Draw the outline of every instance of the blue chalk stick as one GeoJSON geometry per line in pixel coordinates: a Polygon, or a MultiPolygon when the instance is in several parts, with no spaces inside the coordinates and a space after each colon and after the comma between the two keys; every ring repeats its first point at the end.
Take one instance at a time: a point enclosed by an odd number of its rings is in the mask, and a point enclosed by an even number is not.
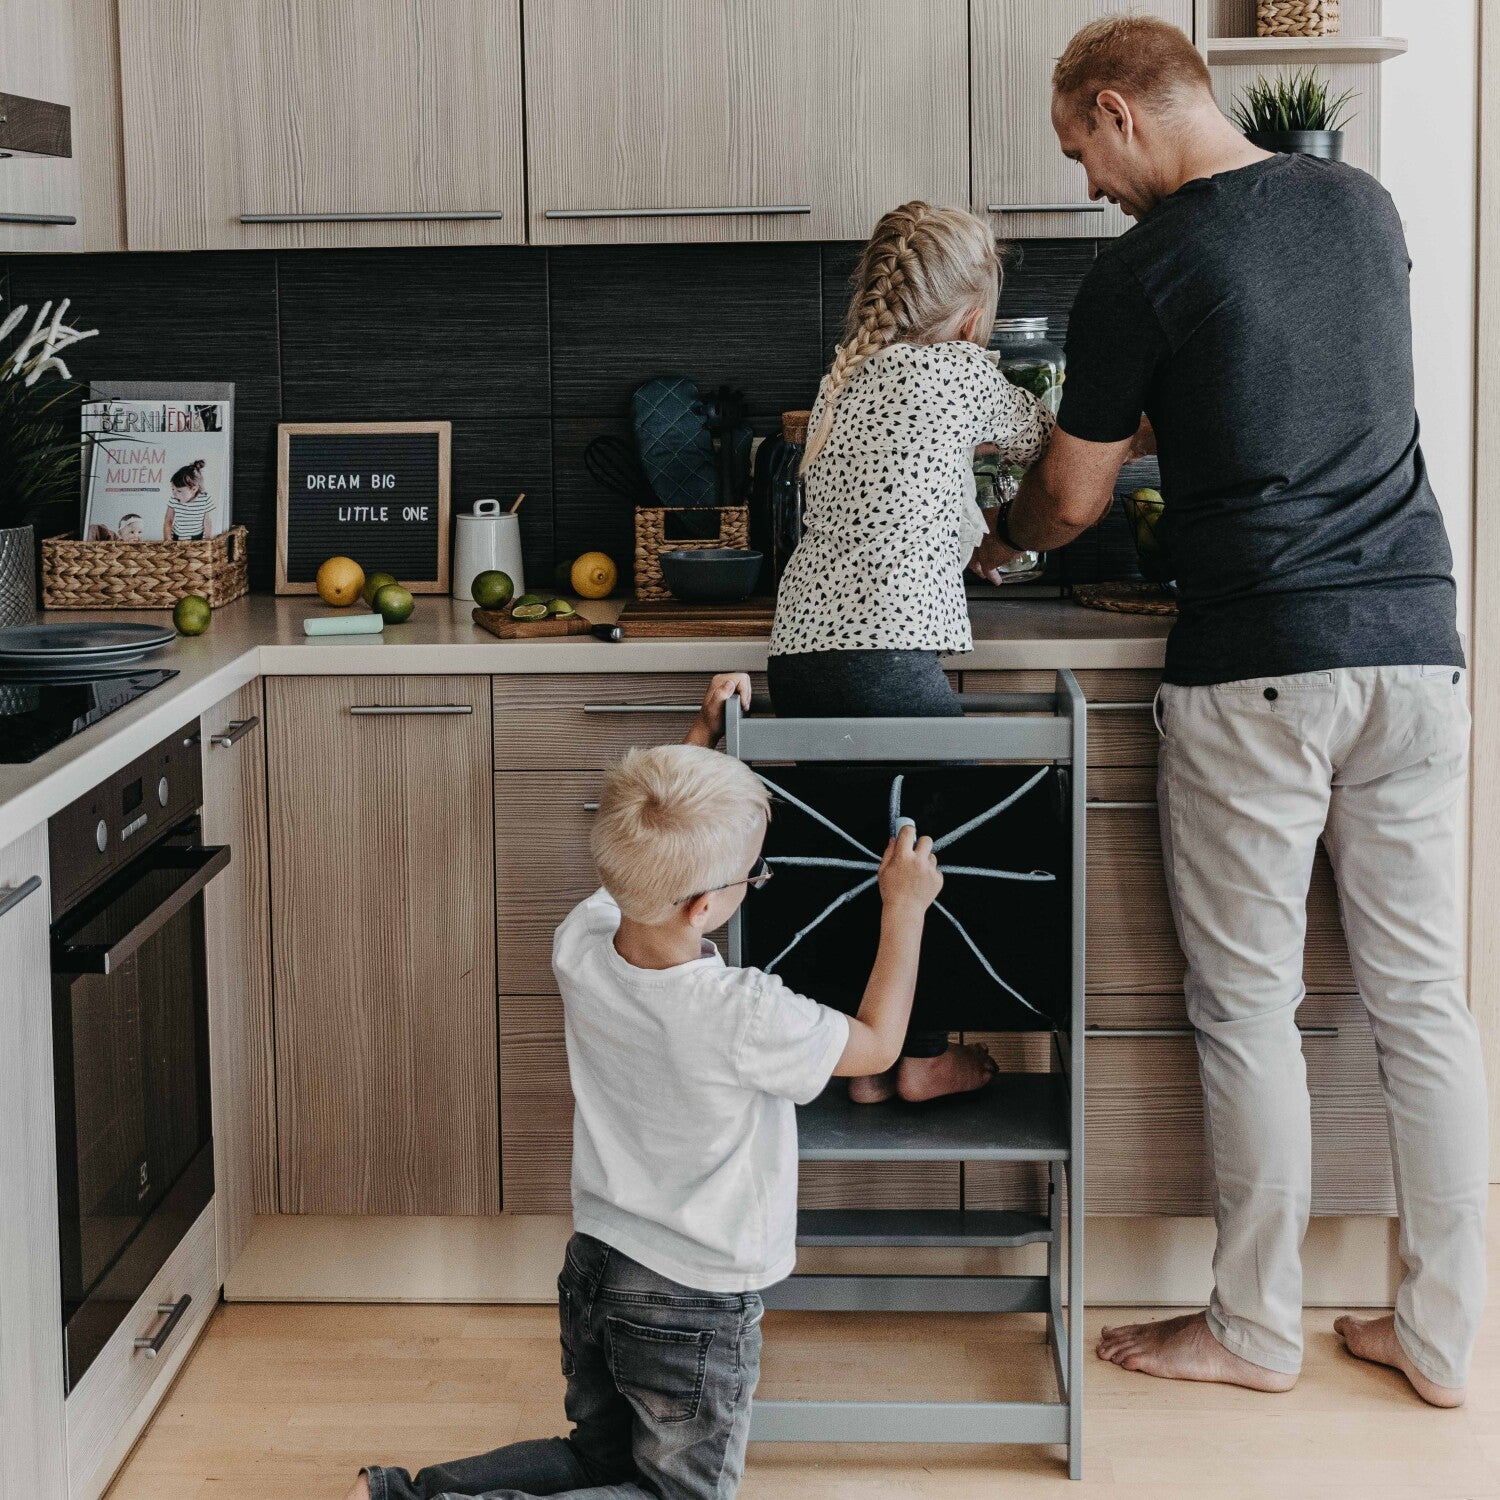
{"type": "Polygon", "coordinates": [[[385,620],[378,612],[368,614],[328,615],[303,618],[303,631],[308,636],[347,635],[380,633],[383,629],[385,620]]]}

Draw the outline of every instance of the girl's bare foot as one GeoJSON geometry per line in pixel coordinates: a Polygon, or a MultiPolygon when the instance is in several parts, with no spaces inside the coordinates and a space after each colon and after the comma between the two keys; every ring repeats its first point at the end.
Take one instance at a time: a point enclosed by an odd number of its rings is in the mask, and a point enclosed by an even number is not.
{"type": "Polygon", "coordinates": [[[954,1045],[936,1057],[902,1057],[896,1071],[896,1090],[907,1102],[925,1102],[939,1097],[982,1089],[995,1077],[998,1067],[982,1044],[954,1045]]]}
{"type": "Polygon", "coordinates": [[[896,1095],[896,1068],[884,1073],[851,1078],[848,1085],[849,1096],[852,1102],[858,1104],[876,1104],[888,1101],[896,1095]]]}
{"type": "Polygon", "coordinates": [[[370,1500],[370,1492],[366,1475],[362,1471],[345,1500],[370,1500]]]}
{"type": "Polygon", "coordinates": [[[1350,1353],[1359,1359],[1392,1367],[1404,1374],[1419,1396],[1434,1407],[1455,1408],[1465,1403],[1466,1387],[1449,1387],[1436,1384],[1415,1367],[1402,1347],[1395,1332],[1393,1314],[1386,1315],[1365,1319],[1344,1315],[1335,1320],[1334,1330],[1342,1336],[1350,1353]]]}
{"type": "Polygon", "coordinates": [[[1228,1384],[1265,1392],[1285,1392],[1294,1386],[1298,1376],[1268,1369],[1237,1356],[1218,1342],[1209,1328],[1202,1312],[1169,1319],[1103,1329],[1096,1352],[1100,1358],[1129,1370],[1162,1378],[1228,1384]]]}

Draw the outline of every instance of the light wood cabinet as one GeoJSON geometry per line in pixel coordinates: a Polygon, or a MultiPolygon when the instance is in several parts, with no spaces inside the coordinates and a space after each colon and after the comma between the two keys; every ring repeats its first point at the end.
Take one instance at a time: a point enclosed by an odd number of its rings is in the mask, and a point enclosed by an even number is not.
{"type": "Polygon", "coordinates": [[[494,1214],[500,1207],[490,751],[490,691],[487,677],[272,678],[266,684],[280,1208],[292,1214],[494,1214]]]}
{"type": "MultiPolygon", "coordinates": [[[[1121,11],[1115,0],[970,0],[970,71],[972,135],[972,207],[989,217],[1001,237],[1101,238],[1118,235],[1130,224],[1123,213],[1108,202],[1090,203],[1084,169],[1063,157],[1050,123],[1052,65],[1076,31],[1097,17],[1121,11]]],[[[1135,12],[1157,15],[1193,35],[1193,0],[1149,0],[1130,8],[1135,12]]]]}
{"type": "Polygon", "coordinates": [[[223,1281],[249,1237],[254,1213],[273,1213],[277,1208],[272,1001],[270,958],[270,884],[267,832],[265,739],[261,679],[255,679],[202,715],[203,842],[231,847],[231,863],[204,891],[219,1277],[223,1281]]]}
{"type": "Polygon", "coordinates": [[[65,1454],[63,1349],[59,1299],[60,1271],[52,1057],[48,871],[46,826],[42,824],[0,852],[0,936],[0,989],[0,1054],[7,1062],[7,1083],[0,1091],[0,1316],[0,1479],[2,1500],[64,1500],[68,1493],[65,1454]]]}
{"type": "Polygon", "coordinates": [[[531,241],[540,244],[855,238],[866,236],[880,214],[910,197],[961,203],[968,183],[967,29],[962,0],[625,0],[526,0],[527,138],[531,241]]]}
{"type": "MultiPolygon", "coordinates": [[[[129,243],[134,250],[521,243],[525,238],[518,0],[119,0],[129,243]]],[[[596,50],[579,47],[599,66],[596,50]]]]}

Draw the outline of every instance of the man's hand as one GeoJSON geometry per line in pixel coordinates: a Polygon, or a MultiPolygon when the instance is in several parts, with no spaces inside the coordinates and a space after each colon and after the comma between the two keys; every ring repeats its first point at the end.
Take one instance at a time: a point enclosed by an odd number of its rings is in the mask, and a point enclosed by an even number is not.
{"type": "Polygon", "coordinates": [[[685,738],[685,743],[714,748],[724,731],[725,706],[731,698],[738,697],[743,710],[748,711],[751,702],[752,686],[749,674],[740,672],[714,675],[706,692],[697,717],[685,738]]]}
{"type": "Polygon", "coordinates": [[[943,886],[943,877],[939,869],[931,838],[927,836],[917,837],[915,827],[906,821],[888,845],[880,864],[878,880],[882,900],[887,910],[905,910],[920,915],[935,901],[943,886]]]}

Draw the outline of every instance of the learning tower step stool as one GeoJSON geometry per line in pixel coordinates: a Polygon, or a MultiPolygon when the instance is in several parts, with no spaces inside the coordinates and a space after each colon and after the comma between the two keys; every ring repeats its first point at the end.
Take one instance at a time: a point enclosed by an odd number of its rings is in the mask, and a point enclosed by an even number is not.
{"type": "MultiPolygon", "coordinates": [[[[1046,1243],[1046,1275],[795,1275],[763,1295],[768,1308],[831,1311],[1044,1312],[1056,1376],[1058,1400],[1030,1402],[933,1402],[756,1400],[752,1417],[752,1441],[1066,1444],[1070,1478],[1081,1478],[1083,1325],[1086,714],[1084,698],[1072,673],[1062,670],[1052,693],[959,694],[963,718],[787,719],[741,712],[737,699],[727,705],[726,751],[747,762],[987,762],[1066,766],[1071,819],[1071,972],[1068,1026],[1054,1031],[1050,1072],[1002,1075],[993,1086],[924,1117],[922,1110],[852,1106],[839,1080],[798,1115],[801,1160],[1046,1162],[1049,1208],[1045,1215],[1006,1211],[922,1210],[820,1210],[799,1215],[798,1245],[906,1247],[1005,1247],[1046,1243]],[[1067,1196],[1067,1281],[1063,1281],[1063,1187],[1067,1196]]],[[[730,962],[741,963],[742,927],[738,913],[730,929],[730,962]]]]}

